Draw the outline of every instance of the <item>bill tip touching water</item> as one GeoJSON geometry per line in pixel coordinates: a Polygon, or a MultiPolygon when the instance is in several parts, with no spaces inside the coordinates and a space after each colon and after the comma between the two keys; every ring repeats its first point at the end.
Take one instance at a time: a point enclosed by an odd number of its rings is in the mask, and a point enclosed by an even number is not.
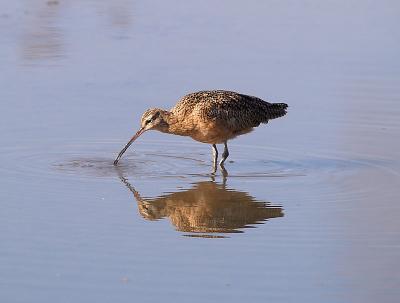
{"type": "Polygon", "coordinates": [[[229,152],[227,142],[236,137],[250,132],[262,123],[266,124],[269,120],[278,118],[284,116],[287,112],[287,103],[270,103],[256,97],[229,91],[219,90],[201,91],[189,94],[181,98],[175,106],[169,111],[156,108],[149,109],[141,116],[141,127],[138,132],[134,135],[120,152],[114,162],[114,165],[117,165],[122,156],[132,143],[142,134],[148,130],[157,130],[161,132],[183,136],[188,136],[195,140],[204,143],[212,144],[214,170],[216,170],[218,159],[218,152],[216,144],[224,144],[224,150],[222,154],[222,158],[219,164],[223,168],[225,160],[229,157],[229,152]]]}

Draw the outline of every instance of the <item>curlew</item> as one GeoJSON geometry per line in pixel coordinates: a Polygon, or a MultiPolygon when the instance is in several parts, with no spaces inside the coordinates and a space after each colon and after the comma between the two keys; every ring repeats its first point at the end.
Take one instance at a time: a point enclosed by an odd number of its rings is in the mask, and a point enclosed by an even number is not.
{"type": "Polygon", "coordinates": [[[188,136],[195,140],[204,143],[212,144],[214,169],[216,169],[218,158],[218,152],[216,144],[224,144],[224,149],[220,163],[222,168],[229,154],[227,141],[236,137],[250,132],[262,123],[266,124],[269,120],[284,116],[288,105],[284,103],[270,103],[256,97],[229,91],[220,90],[202,91],[189,94],[185,96],[169,111],[157,108],[148,109],[142,116],[141,121],[141,127],[121,151],[114,162],[115,166],[124,153],[135,140],[147,130],[156,130],[166,133],[184,136],[188,136]]]}

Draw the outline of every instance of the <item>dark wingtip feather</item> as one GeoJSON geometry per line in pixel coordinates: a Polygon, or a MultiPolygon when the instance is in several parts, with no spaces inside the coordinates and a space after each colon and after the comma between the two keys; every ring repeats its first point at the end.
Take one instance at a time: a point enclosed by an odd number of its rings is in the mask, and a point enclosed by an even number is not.
{"type": "Polygon", "coordinates": [[[273,119],[281,117],[285,115],[286,115],[288,106],[286,103],[271,103],[268,109],[269,117],[269,119],[273,119]]]}
{"type": "Polygon", "coordinates": [[[272,103],[272,106],[278,107],[279,108],[286,109],[288,108],[288,104],[284,103],[272,103]]]}

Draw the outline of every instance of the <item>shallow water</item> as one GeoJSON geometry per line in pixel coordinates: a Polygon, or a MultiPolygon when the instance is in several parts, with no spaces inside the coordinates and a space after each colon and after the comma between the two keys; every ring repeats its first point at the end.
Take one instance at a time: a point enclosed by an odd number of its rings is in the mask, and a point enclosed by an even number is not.
{"type": "Polygon", "coordinates": [[[34,1],[4,3],[0,16],[0,135],[1,218],[0,223],[0,302],[160,302],[243,302],[399,302],[400,220],[399,192],[400,170],[400,75],[399,4],[395,1],[374,2],[344,1],[325,2],[253,1],[242,3],[230,1],[179,2],[175,1],[34,1]],[[226,174],[212,172],[210,147],[184,138],[153,132],[146,133],[127,151],[117,168],[112,164],[115,156],[137,129],[142,112],[149,107],[171,108],[182,95],[196,90],[216,88],[234,90],[290,105],[288,115],[231,142],[226,174]]]}

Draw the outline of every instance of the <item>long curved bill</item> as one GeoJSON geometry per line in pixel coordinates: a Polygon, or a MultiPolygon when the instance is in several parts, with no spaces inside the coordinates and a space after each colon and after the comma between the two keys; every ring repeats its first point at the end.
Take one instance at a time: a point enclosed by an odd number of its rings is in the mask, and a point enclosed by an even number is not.
{"type": "Polygon", "coordinates": [[[117,157],[114,162],[114,165],[117,165],[120,159],[125,152],[130,146],[145,130],[144,128],[141,128],[130,140],[126,145],[119,153],[117,157]]]}

